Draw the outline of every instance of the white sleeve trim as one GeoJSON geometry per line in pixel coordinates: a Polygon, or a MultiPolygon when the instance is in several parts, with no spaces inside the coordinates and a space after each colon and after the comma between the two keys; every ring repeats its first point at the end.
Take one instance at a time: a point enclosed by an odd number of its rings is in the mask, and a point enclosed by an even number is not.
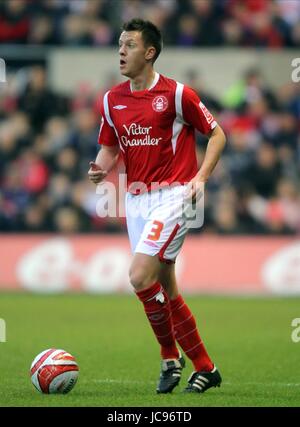
{"type": "Polygon", "coordinates": [[[213,121],[211,125],[211,128],[212,130],[219,124],[215,121],[213,121]]]}
{"type": "Polygon", "coordinates": [[[104,96],[103,100],[104,110],[105,117],[107,121],[111,127],[114,127],[113,123],[111,119],[109,110],[108,95],[110,91],[107,91],[104,96]]]}
{"type": "Polygon", "coordinates": [[[183,84],[176,82],[175,101],[175,112],[176,114],[172,129],[172,138],[171,138],[173,153],[175,155],[177,143],[178,138],[183,128],[184,123],[185,123],[183,119],[182,104],[182,98],[184,86],[183,84]]]}

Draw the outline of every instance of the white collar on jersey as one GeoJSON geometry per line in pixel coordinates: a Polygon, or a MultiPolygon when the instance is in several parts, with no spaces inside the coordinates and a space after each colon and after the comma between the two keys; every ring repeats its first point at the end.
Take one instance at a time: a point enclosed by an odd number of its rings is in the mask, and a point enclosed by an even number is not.
{"type": "MultiPolygon", "coordinates": [[[[160,75],[159,73],[155,72],[155,75],[153,81],[151,85],[147,90],[149,91],[155,87],[158,82],[160,75]]],[[[135,92],[133,90],[131,80],[130,82],[130,88],[131,92],[135,92]]]]}

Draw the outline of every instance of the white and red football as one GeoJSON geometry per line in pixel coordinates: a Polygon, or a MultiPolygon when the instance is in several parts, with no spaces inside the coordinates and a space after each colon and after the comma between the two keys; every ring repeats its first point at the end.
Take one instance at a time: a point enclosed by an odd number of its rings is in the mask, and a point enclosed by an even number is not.
{"type": "Polygon", "coordinates": [[[72,390],[77,381],[79,369],[78,365],[74,357],[69,353],[61,349],[55,349],[48,349],[38,354],[33,361],[31,366],[30,373],[32,383],[39,392],[49,394],[58,394],[56,393],[65,394],[72,390]]]}

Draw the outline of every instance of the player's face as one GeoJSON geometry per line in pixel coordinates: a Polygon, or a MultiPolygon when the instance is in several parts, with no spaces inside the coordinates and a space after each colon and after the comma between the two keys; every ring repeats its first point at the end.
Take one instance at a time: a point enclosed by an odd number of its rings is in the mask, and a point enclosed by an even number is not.
{"type": "Polygon", "coordinates": [[[137,31],[124,31],[121,35],[119,41],[120,68],[121,74],[130,78],[134,78],[142,73],[146,65],[149,60],[149,53],[151,57],[151,48],[145,48],[141,33],[137,31]]]}

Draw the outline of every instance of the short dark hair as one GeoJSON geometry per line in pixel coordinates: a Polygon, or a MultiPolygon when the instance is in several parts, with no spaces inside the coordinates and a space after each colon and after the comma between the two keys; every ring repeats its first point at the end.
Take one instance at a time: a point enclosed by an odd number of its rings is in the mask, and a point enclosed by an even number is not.
{"type": "Polygon", "coordinates": [[[156,53],[153,59],[153,63],[155,62],[159,55],[162,49],[162,36],[160,31],[152,22],[143,20],[138,18],[136,18],[124,23],[122,26],[122,31],[136,31],[141,32],[143,41],[146,48],[152,46],[156,49],[156,53]]]}

